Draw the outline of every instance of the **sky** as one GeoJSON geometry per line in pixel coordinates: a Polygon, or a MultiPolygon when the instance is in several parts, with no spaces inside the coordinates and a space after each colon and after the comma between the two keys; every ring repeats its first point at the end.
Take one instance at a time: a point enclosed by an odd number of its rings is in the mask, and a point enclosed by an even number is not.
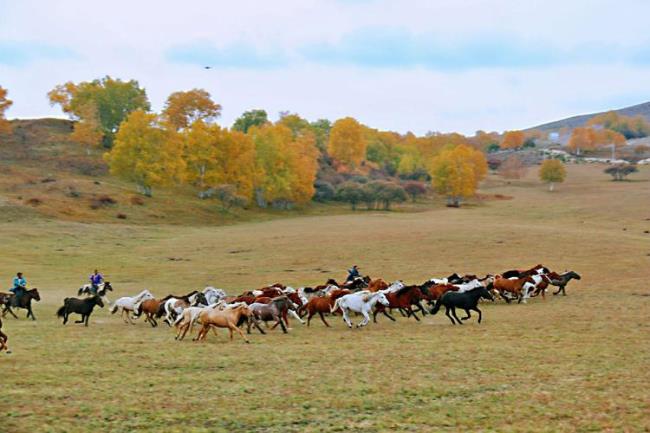
{"type": "Polygon", "coordinates": [[[28,118],[63,115],[57,107],[51,107],[45,94],[57,84],[90,80],[106,76],[136,80],[146,89],[154,110],[160,110],[171,91],[205,88],[223,108],[219,123],[229,126],[245,110],[264,108],[274,120],[280,111],[297,113],[308,119],[353,117],[374,128],[421,134],[431,131],[472,133],[477,130],[496,131],[525,128],[572,115],[618,108],[650,100],[650,34],[647,30],[650,2],[643,0],[542,0],[243,0],[234,1],[106,0],[0,0],[0,86],[7,88],[14,104],[6,114],[10,118],[28,118]]]}

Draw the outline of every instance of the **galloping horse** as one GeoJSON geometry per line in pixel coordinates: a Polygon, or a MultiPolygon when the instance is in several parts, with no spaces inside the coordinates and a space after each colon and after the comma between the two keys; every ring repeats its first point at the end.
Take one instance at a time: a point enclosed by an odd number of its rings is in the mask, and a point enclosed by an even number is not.
{"type": "Polygon", "coordinates": [[[501,276],[506,279],[515,278],[520,278],[527,277],[533,275],[537,275],[546,274],[552,271],[541,264],[539,264],[527,270],[510,270],[502,273],[501,276]]]}
{"type": "Polygon", "coordinates": [[[386,306],[390,304],[383,292],[376,292],[374,293],[365,291],[367,292],[357,292],[340,297],[335,302],[330,311],[333,313],[339,308],[343,311],[343,319],[350,329],[353,327],[348,315],[348,311],[352,311],[363,314],[364,319],[356,327],[362,327],[368,324],[370,319],[369,314],[377,303],[386,306]]]}
{"type": "Polygon", "coordinates": [[[227,294],[223,289],[213,288],[215,287],[207,286],[202,292],[205,297],[206,301],[208,305],[214,304],[226,298],[227,294]]]}
{"type": "Polygon", "coordinates": [[[170,326],[184,309],[191,306],[208,305],[204,295],[197,291],[193,291],[184,296],[170,296],[163,305],[165,317],[164,321],[170,326]]]}
{"type": "Polygon", "coordinates": [[[141,302],[135,313],[136,318],[140,317],[144,312],[145,316],[145,322],[150,323],[152,327],[157,327],[158,323],[155,319],[161,317],[164,313],[164,303],[172,296],[170,295],[166,297],[161,299],[146,299],[141,302]]]}
{"type": "Polygon", "coordinates": [[[494,288],[508,304],[512,300],[510,297],[505,295],[506,292],[512,294],[516,299],[517,297],[519,303],[522,301],[523,297],[522,291],[523,287],[526,282],[532,282],[529,276],[515,279],[509,279],[499,275],[497,275],[492,283],[488,285],[488,289],[494,288]]]}
{"type": "Polygon", "coordinates": [[[309,300],[306,305],[302,306],[301,310],[306,310],[307,314],[307,326],[309,326],[311,318],[317,313],[318,313],[323,323],[328,327],[330,327],[324,317],[324,313],[330,313],[335,301],[340,297],[351,293],[351,291],[347,289],[337,289],[324,296],[314,297],[309,300]]]}
{"type": "Polygon", "coordinates": [[[573,279],[580,280],[581,276],[577,273],[573,271],[567,271],[560,275],[552,272],[548,274],[551,284],[560,288],[555,292],[553,292],[553,295],[557,295],[561,292],[563,296],[566,296],[565,289],[566,285],[573,279]]]}
{"type": "Polygon", "coordinates": [[[122,297],[116,300],[110,310],[109,310],[111,314],[115,314],[121,308],[121,316],[125,323],[135,324],[131,318],[130,313],[134,313],[139,310],[140,304],[145,300],[150,299],[154,299],[154,296],[146,289],[141,292],[135,296],[131,297],[122,297]]]}
{"type": "Polygon", "coordinates": [[[239,306],[222,310],[216,309],[203,310],[199,315],[199,321],[203,325],[194,341],[204,340],[205,339],[210,328],[229,328],[230,340],[233,341],[233,331],[237,331],[248,344],[249,341],[242,331],[237,326],[243,316],[249,316],[251,313],[246,305],[239,305],[239,306]]]}
{"type": "MultiPolygon", "coordinates": [[[[288,299],[285,297],[274,298],[269,304],[255,303],[248,306],[249,309],[252,313],[255,319],[266,322],[271,321],[275,322],[273,328],[280,324],[283,333],[288,333],[282,316],[286,316],[286,312],[288,308],[288,299]]],[[[249,323],[249,333],[250,331],[250,321],[249,323]]]]}
{"type": "Polygon", "coordinates": [[[95,293],[92,284],[86,284],[78,290],[78,296],[85,294],[90,296],[94,296],[100,292],[104,293],[103,297],[107,291],[114,291],[110,283],[111,282],[106,281],[98,285],[98,288],[95,293]]]}
{"type": "Polygon", "coordinates": [[[64,298],[64,305],[57,310],[57,317],[63,318],[63,325],[67,323],[69,315],[73,313],[80,314],[82,318],[74,323],[84,323],[87,328],[89,318],[95,306],[98,305],[102,308],[105,307],[101,295],[95,295],[91,297],[82,299],[74,298],[64,298]]]}
{"type": "Polygon", "coordinates": [[[457,318],[455,309],[458,308],[464,309],[467,315],[461,320],[466,320],[471,317],[470,310],[476,311],[479,314],[478,323],[481,323],[482,313],[478,308],[478,302],[480,298],[491,300],[495,300],[488,290],[482,286],[463,293],[451,292],[445,293],[436,303],[431,312],[432,315],[436,315],[442,305],[444,305],[446,309],[446,314],[455,326],[456,322],[454,320],[455,318],[459,325],[463,322],[457,318]]]}
{"type": "Polygon", "coordinates": [[[39,301],[41,300],[40,295],[37,288],[26,290],[17,302],[15,293],[0,293],[0,304],[4,305],[4,308],[2,312],[2,317],[5,317],[6,313],[8,312],[17,319],[18,318],[11,308],[20,308],[28,310],[27,311],[26,319],[30,317],[34,320],[36,320],[32,309],[31,302],[32,300],[39,301]]]}
{"type": "Polygon", "coordinates": [[[396,321],[386,310],[388,308],[395,308],[406,311],[408,317],[413,316],[417,321],[421,321],[411,306],[416,305],[424,315],[424,310],[420,303],[424,296],[419,286],[415,285],[405,286],[398,290],[390,293],[389,289],[382,290],[381,293],[384,293],[389,303],[387,306],[377,305],[373,313],[373,320],[376,324],[376,317],[378,313],[382,313],[391,320],[396,321]]]}

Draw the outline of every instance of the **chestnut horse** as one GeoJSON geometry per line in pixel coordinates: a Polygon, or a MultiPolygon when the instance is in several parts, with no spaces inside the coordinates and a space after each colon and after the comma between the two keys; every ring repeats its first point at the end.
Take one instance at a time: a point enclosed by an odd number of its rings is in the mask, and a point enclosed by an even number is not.
{"type": "Polygon", "coordinates": [[[309,326],[311,318],[318,313],[323,323],[328,327],[330,326],[324,317],[324,313],[330,313],[332,307],[337,299],[340,297],[351,293],[351,291],[347,289],[335,289],[325,296],[314,297],[309,300],[307,304],[300,308],[307,311],[307,326],[309,326]]]}
{"type": "Polygon", "coordinates": [[[541,264],[539,264],[527,270],[510,270],[505,272],[501,274],[503,278],[509,279],[510,278],[520,278],[535,275],[547,274],[552,271],[541,264]]]}
{"type": "Polygon", "coordinates": [[[512,299],[505,295],[506,292],[512,294],[521,303],[523,296],[522,290],[525,283],[529,282],[533,283],[533,280],[529,277],[523,277],[515,279],[510,279],[506,278],[501,275],[497,275],[492,283],[488,284],[487,290],[495,289],[503,299],[505,299],[507,303],[510,303],[512,299]]]}
{"type": "Polygon", "coordinates": [[[155,319],[161,317],[165,313],[164,308],[164,303],[173,296],[169,295],[164,298],[160,299],[148,299],[142,302],[139,307],[135,313],[135,318],[140,317],[144,312],[145,316],[145,322],[149,322],[152,327],[157,327],[158,323],[155,319]]]}
{"type": "Polygon", "coordinates": [[[421,321],[411,306],[416,305],[424,315],[424,310],[420,303],[424,296],[419,286],[415,285],[406,286],[395,292],[389,292],[383,291],[388,301],[388,305],[377,304],[373,313],[373,322],[377,323],[376,319],[377,313],[382,313],[391,320],[396,321],[386,310],[388,308],[395,308],[406,311],[408,317],[413,316],[417,321],[421,321]]]}

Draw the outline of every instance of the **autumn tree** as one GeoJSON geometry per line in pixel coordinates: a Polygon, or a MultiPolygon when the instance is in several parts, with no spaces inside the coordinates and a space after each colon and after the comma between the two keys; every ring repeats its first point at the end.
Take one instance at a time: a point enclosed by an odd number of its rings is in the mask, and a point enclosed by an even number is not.
{"type": "Polygon", "coordinates": [[[248,131],[255,145],[256,152],[255,157],[255,193],[258,204],[263,207],[270,203],[276,207],[287,208],[294,203],[306,203],[314,196],[314,183],[318,166],[318,154],[313,133],[306,131],[294,138],[291,129],[280,123],[253,127],[248,131]]]}
{"type": "Polygon", "coordinates": [[[650,135],[650,124],[643,116],[637,116],[633,117],[621,115],[614,111],[610,111],[593,117],[588,121],[587,126],[595,126],[615,131],[623,135],[626,139],[639,138],[650,135]]]}
{"type": "Polygon", "coordinates": [[[487,163],[483,153],[470,146],[464,145],[459,145],[444,150],[436,157],[432,161],[430,167],[430,172],[432,179],[432,184],[434,188],[438,193],[446,196],[448,205],[452,207],[459,207],[461,199],[470,197],[474,195],[480,181],[483,180],[487,173],[487,163]]]}
{"type": "Polygon", "coordinates": [[[525,176],[527,170],[526,167],[521,160],[517,155],[510,155],[499,167],[499,175],[506,179],[519,179],[525,176]]]}
{"type": "Polygon", "coordinates": [[[580,155],[581,151],[594,149],[596,146],[596,134],[593,128],[589,127],[579,127],[574,129],[571,135],[570,139],[568,143],[568,148],[573,151],[578,155],[580,155]]]}
{"type": "Polygon", "coordinates": [[[103,134],[95,104],[91,103],[79,108],[81,116],[77,122],[75,122],[73,131],[70,137],[73,140],[85,146],[87,155],[91,153],[91,149],[98,147],[102,144],[103,138],[103,134]]]}
{"type": "Polygon", "coordinates": [[[507,131],[504,135],[500,145],[500,149],[518,149],[522,147],[526,139],[525,135],[523,131],[507,131]]]}
{"type": "Polygon", "coordinates": [[[425,182],[410,180],[412,181],[405,182],[403,185],[404,190],[410,195],[413,202],[416,202],[417,197],[426,194],[427,191],[425,182]]]}
{"type": "Polygon", "coordinates": [[[278,123],[283,125],[287,127],[291,130],[293,137],[297,137],[299,135],[304,131],[310,129],[310,125],[308,121],[296,114],[286,113],[282,113],[282,114],[278,123]]]}
{"type": "Polygon", "coordinates": [[[149,111],[150,105],[145,90],[139,86],[136,80],[124,81],[107,76],[101,79],[97,79],[90,82],[73,83],[69,82],[57,86],[47,94],[52,105],[60,105],[62,110],[69,115],[71,119],[84,121],[87,114],[92,113],[96,115],[103,137],[103,143],[105,147],[110,148],[121,123],[133,112],[137,110],[149,111]]]}
{"type": "Polygon", "coordinates": [[[120,127],[116,135],[114,145],[110,152],[105,154],[105,158],[109,165],[111,174],[126,180],[135,182],[139,191],[147,196],[152,196],[152,187],[168,185],[181,180],[185,169],[182,140],[178,132],[163,127],[155,114],[147,113],[141,110],[137,110],[130,114],[120,127]]]}
{"type": "Polygon", "coordinates": [[[257,126],[261,126],[269,122],[267,114],[265,110],[257,109],[244,112],[240,117],[236,119],[232,127],[232,129],[240,132],[247,133],[251,127],[257,126]]]}
{"type": "Polygon", "coordinates": [[[190,125],[199,120],[208,123],[216,119],[221,114],[221,106],[213,101],[210,95],[206,90],[200,89],[194,89],[187,91],[180,91],[172,93],[167,100],[162,115],[170,124],[178,130],[187,128],[190,125]]]}
{"type": "Polygon", "coordinates": [[[11,124],[7,121],[5,116],[5,112],[14,102],[7,98],[8,91],[0,86],[0,134],[4,133],[6,134],[11,133],[12,129],[11,124]]]}
{"type": "Polygon", "coordinates": [[[554,159],[546,159],[542,164],[539,171],[539,176],[542,181],[549,184],[549,191],[554,191],[554,184],[563,182],[566,177],[566,170],[563,163],[561,161],[554,159]]]}
{"type": "Polygon", "coordinates": [[[330,156],[342,163],[352,167],[357,166],[365,159],[367,144],[362,125],[354,119],[349,117],[338,120],[334,123],[331,130],[327,149],[330,156]]]}

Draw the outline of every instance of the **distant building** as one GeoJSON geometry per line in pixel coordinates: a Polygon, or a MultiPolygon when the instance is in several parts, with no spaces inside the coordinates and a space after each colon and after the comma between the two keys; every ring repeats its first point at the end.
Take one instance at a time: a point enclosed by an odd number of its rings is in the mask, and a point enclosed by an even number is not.
{"type": "Polygon", "coordinates": [[[559,132],[552,132],[548,134],[548,140],[554,142],[558,142],[560,138],[560,136],[559,132]]]}

